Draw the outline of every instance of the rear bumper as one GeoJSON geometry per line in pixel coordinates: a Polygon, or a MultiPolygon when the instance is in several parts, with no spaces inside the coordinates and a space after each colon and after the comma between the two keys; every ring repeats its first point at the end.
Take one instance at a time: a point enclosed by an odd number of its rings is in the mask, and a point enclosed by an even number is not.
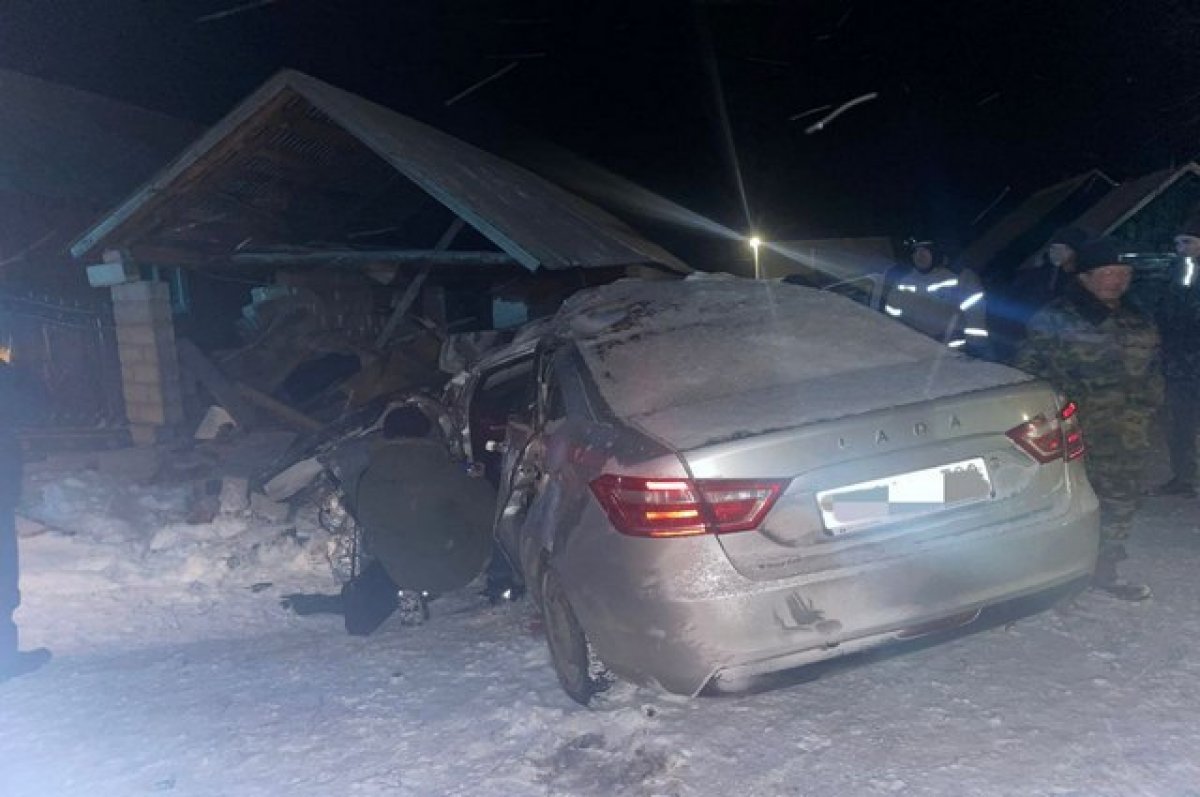
{"type": "Polygon", "coordinates": [[[903,628],[893,629],[854,638],[831,647],[814,648],[768,658],[749,661],[718,669],[705,684],[742,684],[755,677],[829,660],[865,651],[895,642],[916,639],[970,625],[988,609],[1032,598],[1047,597],[1038,610],[1048,608],[1056,601],[1085,588],[1091,581],[1091,572],[1062,581],[1038,586],[1031,591],[1014,594],[949,615],[939,614],[927,623],[916,622],[903,628]]]}
{"type": "MultiPolygon", "coordinates": [[[[1065,514],[1055,519],[997,524],[929,546],[917,555],[892,558],[870,566],[834,570],[770,582],[753,582],[738,576],[724,559],[704,555],[697,546],[691,571],[667,573],[669,562],[621,554],[619,566],[607,566],[608,557],[586,550],[566,554],[555,564],[566,572],[572,605],[601,658],[618,674],[633,681],[656,683],[671,692],[694,695],[715,678],[735,680],[841,656],[885,644],[925,624],[1051,590],[1091,576],[1098,549],[1098,512],[1091,490],[1082,490],[1065,514]],[[697,578],[712,582],[712,589],[696,588],[697,578]],[[677,589],[677,579],[691,579],[686,590],[677,589]]],[[[696,546],[712,541],[696,538],[696,546]]]]}

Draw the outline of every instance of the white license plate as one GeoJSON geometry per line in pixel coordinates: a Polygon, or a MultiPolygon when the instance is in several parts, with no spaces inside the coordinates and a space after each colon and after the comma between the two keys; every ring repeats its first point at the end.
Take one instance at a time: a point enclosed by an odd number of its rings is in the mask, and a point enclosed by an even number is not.
{"type": "Polygon", "coordinates": [[[833,535],[844,534],[864,527],[926,515],[947,509],[990,499],[993,495],[989,473],[982,457],[957,462],[818,492],[816,497],[825,528],[833,535]]]}

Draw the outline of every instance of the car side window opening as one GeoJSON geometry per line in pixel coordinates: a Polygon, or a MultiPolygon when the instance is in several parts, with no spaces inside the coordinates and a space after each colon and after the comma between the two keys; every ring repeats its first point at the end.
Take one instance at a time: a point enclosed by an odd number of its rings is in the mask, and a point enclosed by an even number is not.
{"type": "Polygon", "coordinates": [[[878,280],[874,277],[865,277],[844,282],[830,288],[831,292],[841,295],[867,307],[874,307],[878,302],[878,280]]]}
{"type": "Polygon", "coordinates": [[[488,441],[504,441],[508,422],[512,419],[525,423],[531,423],[536,395],[533,361],[530,357],[501,367],[485,375],[471,398],[469,419],[473,459],[484,466],[486,476],[495,486],[498,482],[502,453],[486,451],[488,441]]]}

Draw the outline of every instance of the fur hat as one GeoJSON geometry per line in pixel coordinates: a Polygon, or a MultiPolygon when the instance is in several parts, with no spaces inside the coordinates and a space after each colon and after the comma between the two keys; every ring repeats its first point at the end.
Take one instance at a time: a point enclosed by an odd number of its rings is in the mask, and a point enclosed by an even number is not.
{"type": "Polygon", "coordinates": [[[1076,267],[1077,273],[1082,273],[1110,265],[1129,265],[1121,261],[1122,245],[1111,237],[1100,237],[1089,241],[1082,245],[1078,252],[1076,267]]]}

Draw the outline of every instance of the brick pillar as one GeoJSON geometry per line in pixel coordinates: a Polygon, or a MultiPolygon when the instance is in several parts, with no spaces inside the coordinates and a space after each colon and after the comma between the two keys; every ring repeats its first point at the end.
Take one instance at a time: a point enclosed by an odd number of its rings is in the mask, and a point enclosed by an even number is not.
{"type": "Polygon", "coordinates": [[[117,340],[127,418],[134,445],[149,445],[173,435],[183,421],[181,382],[172,321],[168,284],[161,282],[139,281],[112,286],[112,293],[117,340]]]}

